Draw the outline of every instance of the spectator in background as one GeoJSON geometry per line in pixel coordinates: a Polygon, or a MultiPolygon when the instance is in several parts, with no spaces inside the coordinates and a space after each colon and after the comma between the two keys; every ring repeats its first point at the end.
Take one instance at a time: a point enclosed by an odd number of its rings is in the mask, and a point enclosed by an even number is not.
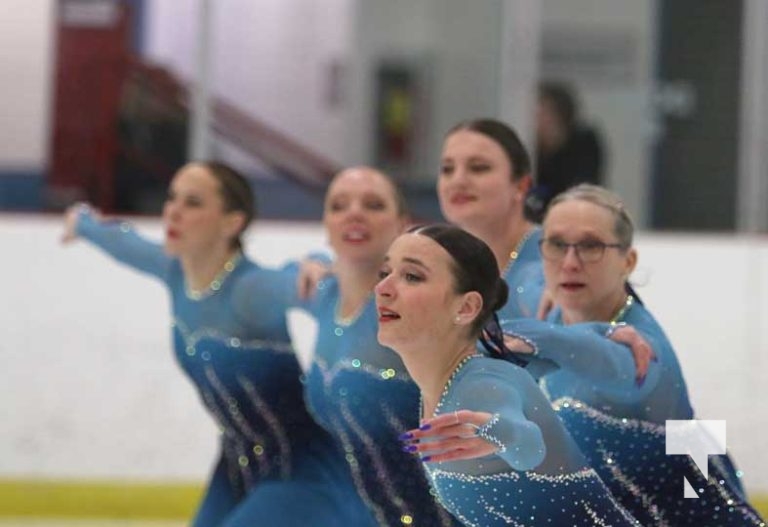
{"type": "Polygon", "coordinates": [[[572,90],[567,85],[557,82],[544,82],[539,85],[536,119],[536,184],[530,192],[526,201],[526,214],[532,220],[540,223],[551,199],[570,187],[579,183],[601,184],[604,161],[604,151],[601,139],[595,129],[580,122],[577,99],[572,90]]]}

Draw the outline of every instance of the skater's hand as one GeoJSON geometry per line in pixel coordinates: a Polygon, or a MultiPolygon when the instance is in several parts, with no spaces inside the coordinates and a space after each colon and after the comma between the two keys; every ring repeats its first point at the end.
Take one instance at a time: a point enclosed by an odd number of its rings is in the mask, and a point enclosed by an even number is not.
{"type": "Polygon", "coordinates": [[[70,243],[78,238],[77,230],[77,226],[80,214],[84,212],[89,212],[98,218],[102,217],[97,212],[93,211],[87,203],[81,202],[71,206],[64,212],[64,230],[61,237],[61,241],[64,245],[70,243]]]}

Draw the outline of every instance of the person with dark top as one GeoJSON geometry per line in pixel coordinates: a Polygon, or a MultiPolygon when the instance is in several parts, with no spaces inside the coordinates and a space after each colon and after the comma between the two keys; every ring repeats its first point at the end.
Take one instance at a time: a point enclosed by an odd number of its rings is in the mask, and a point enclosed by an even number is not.
{"type": "Polygon", "coordinates": [[[579,183],[603,184],[604,148],[597,130],[581,122],[577,100],[572,90],[566,84],[555,82],[544,82],[539,85],[536,119],[536,183],[528,195],[526,201],[526,216],[539,224],[551,199],[562,192],[579,183]]]}

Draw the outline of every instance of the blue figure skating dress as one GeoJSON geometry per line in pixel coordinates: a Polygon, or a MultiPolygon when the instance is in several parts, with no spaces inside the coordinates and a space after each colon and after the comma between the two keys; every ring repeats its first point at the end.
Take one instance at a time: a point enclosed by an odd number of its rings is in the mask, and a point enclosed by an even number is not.
{"type": "Polygon", "coordinates": [[[764,525],[758,515],[746,501],[736,471],[728,455],[710,456],[708,482],[687,455],[666,455],[665,420],[691,420],[694,416],[680,367],[671,345],[658,324],[648,311],[630,296],[625,307],[615,321],[628,323],[644,336],[656,354],[657,361],[651,363],[643,384],[636,383],[634,359],[627,348],[604,337],[616,326],[606,323],[576,324],[562,327],[561,311],[554,309],[548,322],[532,320],[507,320],[502,322],[503,332],[525,339],[535,350],[535,356],[520,355],[530,362],[526,369],[535,377],[540,378],[540,385],[581,450],[620,503],[644,525],[657,526],[700,525],[737,526],[764,525]],[[689,481],[700,498],[685,498],[683,476],[689,481]]]}
{"type": "Polygon", "coordinates": [[[195,527],[263,525],[289,527],[366,525],[371,516],[356,493],[346,461],[330,436],[314,422],[306,409],[300,380],[301,372],[287,333],[284,311],[275,308],[271,299],[282,292],[295,277],[290,273],[262,269],[239,253],[229,261],[204,294],[188,293],[179,260],[166,255],[160,246],[138,236],[127,223],[102,223],[86,212],[80,212],[76,232],[120,261],[165,283],[170,293],[173,312],[173,346],[178,362],[195,386],[205,406],[215,419],[221,431],[221,453],[194,522],[195,527]]]}
{"type": "Polygon", "coordinates": [[[536,316],[539,303],[545,284],[539,247],[539,243],[542,237],[542,230],[538,227],[534,227],[524,236],[510,256],[510,260],[501,274],[509,289],[508,301],[497,313],[500,319],[530,318],[536,316]]]}
{"type": "Polygon", "coordinates": [[[587,463],[547,400],[529,374],[522,369],[505,361],[475,355],[462,361],[447,384],[435,412],[435,416],[463,409],[491,413],[492,419],[476,433],[499,448],[497,453],[478,459],[435,463],[427,461],[425,468],[441,502],[468,527],[488,527],[510,525],[519,527],[558,526],[636,526],[640,525],[618,504],[595,472],[587,463]]]}
{"type": "Polygon", "coordinates": [[[375,525],[394,527],[411,525],[421,527],[445,527],[459,524],[435,500],[421,465],[413,455],[403,452],[398,436],[410,429],[418,427],[419,390],[409,376],[400,358],[394,351],[379,344],[377,338],[378,319],[374,300],[370,298],[357,316],[343,321],[336,315],[339,298],[338,282],[334,276],[320,282],[315,298],[307,308],[318,321],[318,334],[314,359],[306,380],[307,403],[313,416],[334,438],[344,451],[359,494],[365,501],[375,517],[375,525]]]}

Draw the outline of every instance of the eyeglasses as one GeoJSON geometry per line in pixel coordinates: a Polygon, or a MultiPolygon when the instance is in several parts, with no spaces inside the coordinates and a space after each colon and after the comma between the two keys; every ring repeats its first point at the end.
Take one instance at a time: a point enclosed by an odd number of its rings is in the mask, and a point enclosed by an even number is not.
{"type": "Polygon", "coordinates": [[[540,240],[539,246],[542,257],[547,260],[556,262],[561,261],[566,257],[568,250],[572,247],[580,261],[584,263],[594,263],[601,260],[607,248],[626,249],[625,245],[618,243],[606,243],[596,240],[586,240],[574,243],[568,243],[556,238],[545,238],[540,240]]]}

